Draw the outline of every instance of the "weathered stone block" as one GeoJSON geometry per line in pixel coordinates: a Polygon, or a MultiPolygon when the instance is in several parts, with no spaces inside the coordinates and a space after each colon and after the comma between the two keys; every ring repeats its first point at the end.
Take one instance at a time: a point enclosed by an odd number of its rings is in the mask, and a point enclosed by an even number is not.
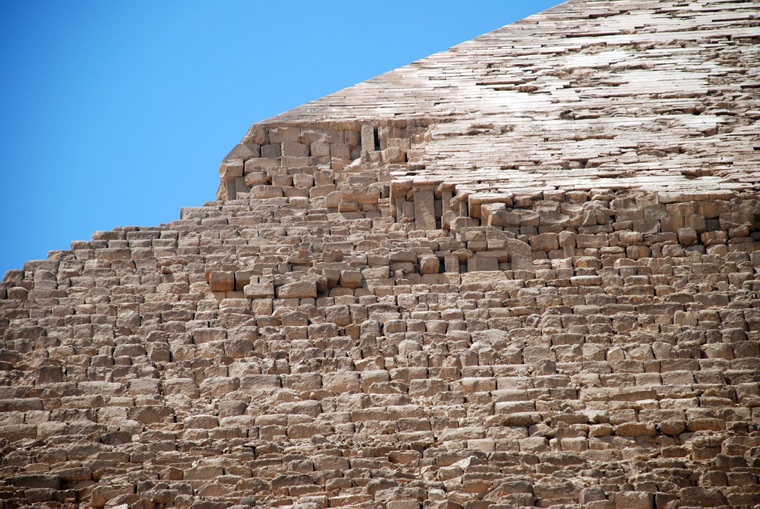
{"type": "Polygon", "coordinates": [[[438,257],[433,255],[427,255],[420,257],[419,262],[420,272],[423,274],[438,274],[440,267],[440,261],[438,257]]]}
{"type": "Polygon", "coordinates": [[[696,230],[690,227],[686,227],[684,228],[680,228],[677,230],[679,243],[684,246],[690,246],[696,244],[698,240],[698,236],[696,230]]]}
{"type": "Polygon", "coordinates": [[[261,185],[257,186],[253,186],[250,191],[251,198],[256,199],[264,199],[279,198],[283,196],[283,192],[282,187],[278,186],[270,185],[261,185]]]}
{"type": "Polygon", "coordinates": [[[274,298],[275,294],[273,283],[250,283],[243,288],[245,297],[249,299],[269,299],[274,298]]]}
{"type": "Polygon", "coordinates": [[[215,428],[219,426],[219,421],[217,417],[212,415],[195,415],[186,417],[183,421],[183,424],[186,429],[210,429],[215,428]]]}
{"type": "Polygon", "coordinates": [[[225,292],[234,290],[235,282],[235,276],[233,271],[213,271],[209,273],[209,284],[212,292],[225,292]]]}
{"type": "Polygon", "coordinates": [[[285,157],[306,157],[310,155],[309,146],[296,142],[287,141],[282,143],[281,154],[285,157]]]}
{"type": "Polygon", "coordinates": [[[323,389],[331,392],[335,394],[359,392],[361,389],[359,374],[355,372],[337,372],[333,373],[325,373],[322,378],[323,389]]]}
{"type": "Polygon", "coordinates": [[[340,286],[347,288],[361,288],[362,286],[363,277],[362,272],[358,271],[348,270],[343,270],[340,274],[340,286]]]}
{"type": "Polygon", "coordinates": [[[324,309],[326,320],[340,326],[345,326],[351,323],[351,318],[350,309],[345,305],[337,305],[333,306],[329,306],[324,309]]]}
{"type": "Polygon", "coordinates": [[[37,377],[38,383],[43,384],[54,383],[58,383],[63,381],[63,372],[60,366],[43,366],[37,369],[37,377]]]}
{"type": "Polygon", "coordinates": [[[478,254],[476,254],[467,259],[467,268],[468,272],[495,271],[499,271],[499,264],[498,259],[478,254]]]}
{"type": "Polygon", "coordinates": [[[619,436],[630,437],[651,436],[655,436],[656,432],[655,426],[651,423],[631,422],[626,422],[628,423],[619,424],[616,429],[616,434],[619,436]]]}
{"type": "Polygon", "coordinates": [[[719,490],[714,488],[712,489],[697,487],[685,487],[680,490],[679,494],[681,504],[686,506],[705,507],[712,507],[725,506],[728,502],[723,494],[719,490]]]}
{"type": "Polygon", "coordinates": [[[244,161],[241,159],[234,159],[223,162],[220,166],[219,171],[220,177],[224,180],[234,179],[235,177],[239,177],[243,176],[244,165],[244,161]]]}
{"type": "Polygon", "coordinates": [[[628,492],[620,492],[610,495],[616,509],[652,509],[654,506],[654,494],[652,493],[626,491],[628,492]]]}
{"type": "Polygon", "coordinates": [[[108,501],[121,496],[130,495],[134,493],[134,484],[113,484],[111,485],[96,486],[91,493],[90,504],[94,507],[104,507],[108,501]]]}
{"type": "Polygon", "coordinates": [[[300,299],[305,298],[317,298],[317,286],[316,282],[308,281],[297,281],[299,282],[288,283],[281,286],[277,287],[276,292],[278,298],[283,299],[296,298],[300,299]]]}
{"type": "Polygon", "coordinates": [[[530,244],[533,250],[542,251],[548,252],[559,248],[559,240],[557,234],[551,233],[547,233],[545,234],[535,235],[530,237],[530,244]]]}

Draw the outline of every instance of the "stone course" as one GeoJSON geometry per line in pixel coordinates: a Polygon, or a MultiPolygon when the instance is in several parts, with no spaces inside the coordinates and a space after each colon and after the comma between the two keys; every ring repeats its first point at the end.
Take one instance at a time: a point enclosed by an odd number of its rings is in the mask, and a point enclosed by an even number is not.
{"type": "Polygon", "coordinates": [[[760,506],[760,156],[757,4],[750,1],[572,1],[370,81],[253,126],[221,163],[218,201],[182,211],[180,220],[155,227],[126,227],[99,233],[5,275],[0,288],[0,507],[227,508],[257,507],[409,509],[555,507],[626,509],[760,506]]]}

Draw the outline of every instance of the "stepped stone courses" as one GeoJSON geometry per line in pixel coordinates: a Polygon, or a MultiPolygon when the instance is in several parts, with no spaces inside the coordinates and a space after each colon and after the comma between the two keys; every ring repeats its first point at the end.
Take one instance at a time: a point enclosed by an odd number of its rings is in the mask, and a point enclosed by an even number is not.
{"type": "Polygon", "coordinates": [[[254,126],[221,163],[218,201],[183,211],[180,220],[154,228],[129,227],[101,233],[6,274],[0,288],[0,506],[182,508],[273,507],[453,508],[584,507],[602,509],[760,506],[760,179],[760,11],[755,1],[704,0],[690,1],[572,1],[254,126]]]}

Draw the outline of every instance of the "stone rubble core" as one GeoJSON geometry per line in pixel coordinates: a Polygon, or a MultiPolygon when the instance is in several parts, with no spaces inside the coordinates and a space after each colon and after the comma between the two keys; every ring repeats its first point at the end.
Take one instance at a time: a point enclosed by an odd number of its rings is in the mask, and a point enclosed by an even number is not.
{"type": "Polygon", "coordinates": [[[253,126],[221,164],[218,201],[183,210],[180,220],[158,227],[120,227],[7,273],[0,287],[0,507],[228,508],[259,507],[416,509],[545,507],[615,509],[757,506],[760,502],[760,70],[760,13],[757,2],[717,0],[681,1],[573,1],[253,126]]]}

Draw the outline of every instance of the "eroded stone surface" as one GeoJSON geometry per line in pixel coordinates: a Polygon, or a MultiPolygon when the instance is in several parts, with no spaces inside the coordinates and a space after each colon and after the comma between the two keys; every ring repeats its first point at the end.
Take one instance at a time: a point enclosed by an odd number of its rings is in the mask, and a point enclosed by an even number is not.
{"type": "Polygon", "coordinates": [[[115,229],[7,273],[0,287],[0,502],[3,507],[265,507],[469,508],[544,507],[641,508],[710,506],[751,507],[760,504],[760,430],[760,199],[757,192],[757,8],[752,2],[571,2],[255,126],[221,164],[219,201],[183,211],[180,220],[159,227],[115,229]]]}

